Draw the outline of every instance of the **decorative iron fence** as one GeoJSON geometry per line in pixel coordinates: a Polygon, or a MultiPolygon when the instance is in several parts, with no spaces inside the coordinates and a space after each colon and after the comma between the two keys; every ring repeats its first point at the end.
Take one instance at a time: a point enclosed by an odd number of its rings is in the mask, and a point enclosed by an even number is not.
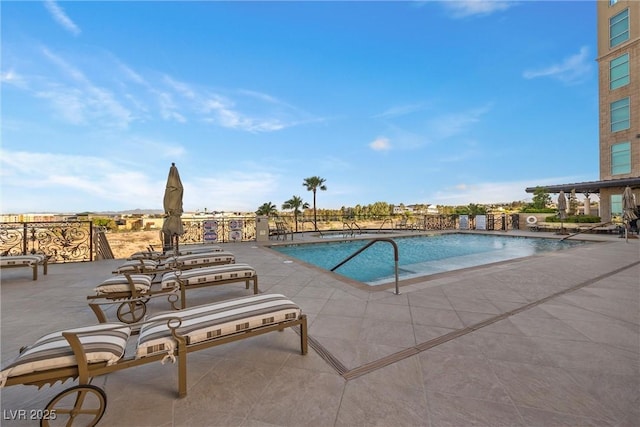
{"type": "MultiPolygon", "coordinates": [[[[94,244],[94,233],[100,230],[89,221],[72,221],[68,222],[46,222],[0,223],[0,255],[43,254],[48,255],[50,263],[58,263],[92,261],[96,258],[94,244]]],[[[235,216],[219,218],[183,219],[185,234],[180,237],[179,245],[256,241],[256,216],[235,216]]],[[[403,217],[397,216],[358,217],[326,217],[318,216],[318,223],[322,231],[334,229],[343,229],[346,222],[354,227],[365,229],[397,229],[403,217]]],[[[461,215],[414,215],[406,223],[412,226],[408,229],[425,231],[436,230],[452,230],[461,229],[461,215]]],[[[499,230],[518,229],[518,215],[489,215],[484,216],[484,230],[499,230]]],[[[299,231],[310,231],[315,229],[313,219],[308,217],[298,216],[299,231]]],[[[480,229],[477,217],[467,216],[464,229],[480,229]]],[[[286,219],[295,231],[294,215],[281,215],[278,219],[286,219]]]]}
{"type": "Polygon", "coordinates": [[[209,218],[193,220],[190,219],[182,221],[185,232],[179,239],[179,244],[225,243],[230,242],[252,241],[256,239],[256,216],[237,216],[239,217],[209,218]]]}
{"type": "Polygon", "coordinates": [[[59,263],[85,261],[93,261],[93,226],[91,221],[79,221],[75,222],[37,222],[15,223],[0,223],[0,254],[9,255],[43,254],[48,257],[50,263],[59,263]]]}

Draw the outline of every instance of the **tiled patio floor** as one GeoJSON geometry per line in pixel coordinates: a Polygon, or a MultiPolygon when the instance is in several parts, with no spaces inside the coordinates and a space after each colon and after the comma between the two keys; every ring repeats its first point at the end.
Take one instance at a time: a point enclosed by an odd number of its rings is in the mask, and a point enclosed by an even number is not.
{"type": "MultiPolygon", "coordinates": [[[[176,398],[177,376],[175,365],[155,363],[120,371],[94,380],[108,395],[107,410],[100,426],[450,426],[640,426],[640,239],[623,240],[612,236],[592,236],[598,243],[506,263],[434,276],[403,287],[399,296],[392,289],[372,290],[359,289],[333,275],[294,262],[256,243],[224,244],[225,249],[235,253],[237,261],[251,264],[258,272],[261,292],[285,294],[299,304],[309,317],[310,351],[305,357],[299,354],[298,335],[291,329],[190,354],[188,365],[188,396],[176,398]]],[[[16,355],[19,348],[54,330],[96,323],[85,298],[99,281],[109,276],[122,259],[50,266],[48,275],[34,282],[28,269],[2,270],[1,299],[1,337],[3,366],[16,355]]],[[[41,408],[69,383],[52,387],[14,386],[2,389],[2,425],[38,425],[32,422],[10,420],[9,410],[41,408]]],[[[188,297],[189,306],[249,294],[242,284],[192,290],[188,297]]],[[[167,302],[158,298],[149,309],[167,309],[167,302]]]]}

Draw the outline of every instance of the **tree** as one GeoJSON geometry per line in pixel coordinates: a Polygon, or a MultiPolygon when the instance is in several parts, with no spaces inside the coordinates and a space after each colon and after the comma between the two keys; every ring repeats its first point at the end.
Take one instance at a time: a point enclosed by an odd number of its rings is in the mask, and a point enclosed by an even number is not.
{"type": "Polygon", "coordinates": [[[469,214],[474,216],[477,215],[481,215],[486,214],[486,207],[481,205],[470,203],[468,206],[469,214]]]}
{"type": "Polygon", "coordinates": [[[545,188],[540,187],[536,187],[534,190],[533,203],[533,207],[539,209],[543,209],[547,207],[551,202],[551,198],[549,194],[545,188]]]}
{"type": "Polygon", "coordinates": [[[317,222],[316,197],[317,190],[326,191],[327,187],[324,184],[326,180],[323,178],[316,176],[305,178],[302,185],[306,187],[307,191],[313,191],[313,200],[314,222],[314,226],[316,231],[318,231],[317,222]]]}
{"type": "Polygon", "coordinates": [[[256,215],[273,216],[277,215],[277,210],[276,205],[271,202],[266,202],[260,206],[256,212],[256,215]]]}
{"type": "Polygon", "coordinates": [[[379,201],[369,205],[369,209],[368,210],[369,214],[375,218],[385,218],[392,214],[393,206],[386,202],[379,201]]]}
{"type": "Polygon", "coordinates": [[[307,209],[309,206],[309,204],[303,201],[301,197],[293,195],[292,198],[286,201],[282,205],[282,209],[285,210],[293,209],[294,218],[295,224],[295,231],[298,232],[298,216],[301,212],[300,209],[307,209]]]}
{"type": "Polygon", "coordinates": [[[103,227],[109,230],[115,230],[117,229],[117,225],[114,219],[110,218],[93,218],[92,221],[95,226],[99,227],[103,227]]]}

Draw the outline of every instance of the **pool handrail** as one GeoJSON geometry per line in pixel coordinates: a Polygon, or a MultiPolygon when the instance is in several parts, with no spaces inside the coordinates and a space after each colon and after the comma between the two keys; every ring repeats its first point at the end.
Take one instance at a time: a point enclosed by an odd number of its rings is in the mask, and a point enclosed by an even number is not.
{"type": "Polygon", "coordinates": [[[362,234],[362,230],[361,229],[355,221],[352,221],[350,225],[347,221],[343,221],[343,233],[346,237],[345,229],[345,225],[347,229],[348,227],[351,236],[355,236],[356,232],[354,228],[354,225],[357,230],[358,230],[358,234],[362,234]]]}
{"type": "Polygon", "coordinates": [[[380,232],[383,228],[384,224],[388,221],[392,223],[392,220],[388,218],[385,218],[379,228],[379,230],[380,232]]]}
{"type": "Polygon", "coordinates": [[[576,232],[568,235],[560,239],[560,241],[563,241],[571,237],[575,236],[584,232],[591,231],[596,228],[605,226],[611,224],[613,224],[613,221],[609,221],[604,223],[599,223],[595,225],[584,230],[580,229],[576,232]]]}
{"type": "Polygon", "coordinates": [[[374,244],[378,242],[386,242],[390,243],[393,247],[394,252],[395,272],[395,294],[398,295],[400,294],[399,289],[398,273],[399,253],[397,243],[393,239],[389,238],[375,238],[362,247],[339,263],[334,267],[329,270],[334,271],[355,257],[374,244]]]}

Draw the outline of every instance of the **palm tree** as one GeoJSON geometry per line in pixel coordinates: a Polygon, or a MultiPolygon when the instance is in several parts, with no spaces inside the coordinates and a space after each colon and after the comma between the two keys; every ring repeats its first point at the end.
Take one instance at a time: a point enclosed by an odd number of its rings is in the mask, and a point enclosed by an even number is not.
{"type": "Polygon", "coordinates": [[[277,215],[277,210],[276,205],[270,202],[266,202],[260,206],[256,212],[256,215],[273,216],[277,215]]]}
{"type": "Polygon", "coordinates": [[[316,198],[316,194],[318,189],[324,191],[328,188],[324,185],[325,179],[317,176],[313,176],[304,179],[303,184],[307,190],[313,192],[313,200],[314,222],[314,226],[316,231],[318,230],[317,223],[316,198]]]}
{"type": "Polygon", "coordinates": [[[298,232],[298,215],[301,213],[300,208],[305,209],[309,207],[309,204],[303,201],[301,197],[293,195],[292,198],[286,201],[282,205],[283,210],[293,209],[294,218],[295,224],[295,231],[298,232]]]}

